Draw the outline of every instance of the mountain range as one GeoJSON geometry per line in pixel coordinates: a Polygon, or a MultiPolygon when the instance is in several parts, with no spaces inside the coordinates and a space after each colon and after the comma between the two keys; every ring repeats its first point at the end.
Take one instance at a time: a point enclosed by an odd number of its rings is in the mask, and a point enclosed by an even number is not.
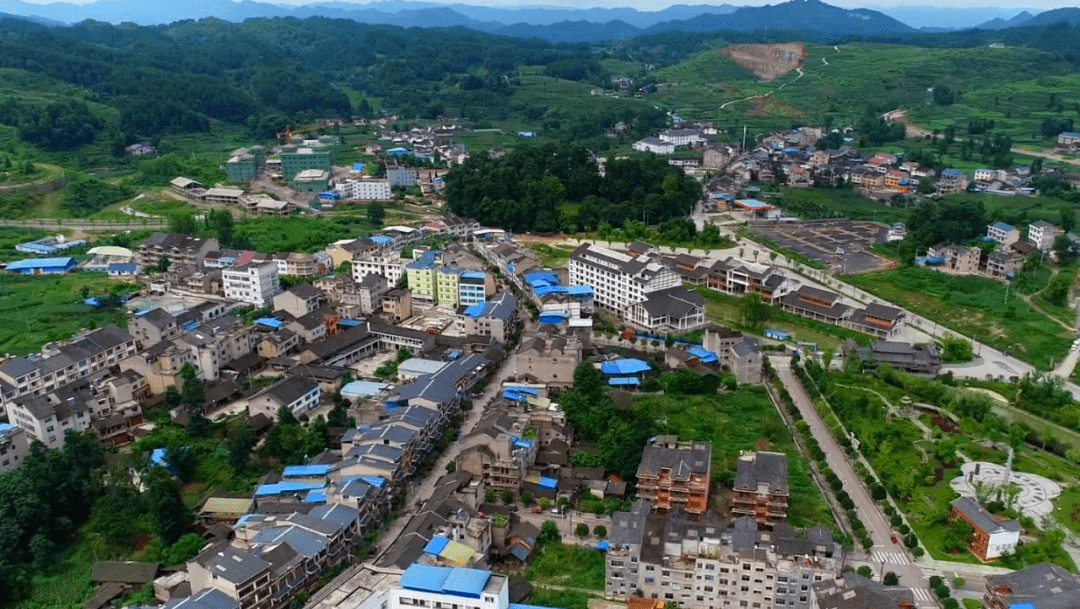
{"type": "MultiPolygon", "coordinates": [[[[588,43],[670,31],[705,32],[721,30],[750,32],[776,30],[819,32],[832,37],[904,34],[918,31],[903,20],[908,17],[926,32],[954,31],[959,20],[969,22],[978,14],[969,9],[955,9],[954,13],[943,7],[915,7],[880,10],[839,8],[816,0],[792,0],[780,4],[740,8],[729,4],[711,5],[676,5],[657,11],[642,11],[631,8],[490,7],[473,5],[387,0],[363,4],[339,1],[295,6],[285,6],[249,0],[174,0],[160,3],[141,0],[101,0],[87,4],[64,2],[37,4],[20,0],[0,0],[0,13],[27,18],[48,25],[68,24],[90,19],[114,23],[132,22],[143,26],[210,17],[237,22],[253,18],[284,17],[320,17],[350,19],[362,23],[394,25],[404,27],[463,27],[491,33],[522,37],[539,37],[550,41],[588,43]]],[[[1017,14],[1001,9],[980,11],[982,17],[998,15],[974,27],[994,30],[1024,25],[1044,25],[1062,21],[1080,23],[1080,8],[1064,8],[1033,15],[1025,11],[1017,14]]]]}

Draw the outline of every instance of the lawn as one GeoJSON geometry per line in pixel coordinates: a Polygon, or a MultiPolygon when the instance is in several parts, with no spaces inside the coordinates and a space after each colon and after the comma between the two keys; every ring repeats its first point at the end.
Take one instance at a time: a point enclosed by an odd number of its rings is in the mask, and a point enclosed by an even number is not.
{"type": "Polygon", "coordinates": [[[880,297],[928,318],[969,337],[976,337],[992,347],[1005,351],[1044,370],[1066,355],[1074,335],[1046,315],[1033,310],[1003,283],[981,277],[949,275],[921,268],[906,267],[887,271],[845,276],[845,280],[880,297]]]}
{"type": "Polygon", "coordinates": [[[824,219],[841,217],[856,220],[865,220],[890,223],[906,221],[911,213],[907,210],[891,207],[883,202],[872,199],[853,189],[823,188],[793,188],[783,187],[781,191],[780,205],[786,212],[804,219],[824,219]]]}
{"type": "Polygon", "coordinates": [[[635,406],[644,406],[658,417],[658,433],[676,435],[682,440],[699,440],[712,442],[712,476],[714,480],[723,480],[729,485],[734,478],[740,452],[760,450],[782,452],[788,455],[788,483],[791,494],[789,523],[797,527],[807,527],[822,524],[833,527],[833,518],[821,493],[810,478],[809,465],[800,454],[774,406],[761,388],[744,389],[731,393],[704,396],[662,395],[638,395],[635,400],[635,406]]]}
{"type": "Polygon", "coordinates": [[[310,252],[318,250],[335,241],[348,238],[358,238],[370,235],[375,229],[365,216],[343,216],[326,219],[321,217],[293,216],[286,218],[253,218],[237,222],[235,226],[235,235],[248,240],[247,247],[260,252],[310,252]]]}
{"type": "Polygon", "coordinates": [[[24,259],[33,256],[14,250],[15,246],[23,243],[40,239],[50,235],[51,233],[40,229],[21,227],[0,227],[0,262],[9,262],[24,259]]]}
{"type": "Polygon", "coordinates": [[[569,255],[572,250],[563,247],[551,246],[544,244],[530,244],[529,248],[538,255],[542,264],[547,267],[555,269],[567,267],[569,255]]]}
{"type": "Polygon", "coordinates": [[[605,588],[605,554],[592,547],[584,547],[559,543],[549,543],[543,546],[538,556],[532,558],[525,573],[526,577],[530,582],[601,591],[605,588]]]}
{"type": "Polygon", "coordinates": [[[81,329],[114,324],[124,327],[128,316],[125,310],[102,311],[84,304],[81,292],[83,287],[88,288],[90,295],[129,292],[138,288],[132,284],[119,282],[102,273],[84,273],[76,272],[63,275],[33,276],[7,276],[0,283],[0,352],[23,354],[35,352],[46,342],[66,340],[81,329]]]}

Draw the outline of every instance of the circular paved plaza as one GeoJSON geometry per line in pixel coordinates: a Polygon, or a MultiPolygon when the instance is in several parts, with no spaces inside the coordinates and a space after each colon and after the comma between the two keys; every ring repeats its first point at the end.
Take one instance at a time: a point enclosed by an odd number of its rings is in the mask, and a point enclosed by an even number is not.
{"type": "MultiPolygon", "coordinates": [[[[1013,471],[1008,481],[1020,489],[1014,505],[1025,515],[1037,521],[1050,514],[1053,510],[1052,500],[1062,494],[1060,485],[1042,476],[1030,473],[1013,471]]],[[[975,498],[976,494],[976,483],[981,481],[984,485],[999,487],[1004,483],[1006,468],[1002,465],[986,462],[968,462],[960,466],[964,475],[951,480],[950,486],[962,496],[975,498]]]]}

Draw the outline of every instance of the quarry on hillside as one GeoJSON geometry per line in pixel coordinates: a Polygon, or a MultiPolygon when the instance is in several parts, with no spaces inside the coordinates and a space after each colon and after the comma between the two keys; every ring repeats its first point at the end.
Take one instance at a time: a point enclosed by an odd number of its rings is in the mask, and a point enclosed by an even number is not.
{"type": "Polygon", "coordinates": [[[735,44],[724,48],[720,51],[743,67],[753,72],[759,81],[768,81],[776,78],[801,66],[802,61],[807,54],[802,43],[784,43],[782,44],[735,44]]]}

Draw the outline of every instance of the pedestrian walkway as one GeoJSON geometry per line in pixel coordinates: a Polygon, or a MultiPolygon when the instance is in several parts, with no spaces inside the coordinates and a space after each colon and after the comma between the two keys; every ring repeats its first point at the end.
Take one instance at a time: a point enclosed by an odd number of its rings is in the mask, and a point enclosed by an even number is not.
{"type": "MultiPolygon", "coordinates": [[[[933,603],[934,599],[929,589],[916,587],[911,589],[916,602],[921,604],[924,603],[933,603]]],[[[936,606],[935,602],[934,606],[936,606]]]]}
{"type": "Polygon", "coordinates": [[[874,550],[871,555],[872,560],[878,563],[906,565],[912,562],[904,552],[894,552],[878,551],[874,550]]]}

